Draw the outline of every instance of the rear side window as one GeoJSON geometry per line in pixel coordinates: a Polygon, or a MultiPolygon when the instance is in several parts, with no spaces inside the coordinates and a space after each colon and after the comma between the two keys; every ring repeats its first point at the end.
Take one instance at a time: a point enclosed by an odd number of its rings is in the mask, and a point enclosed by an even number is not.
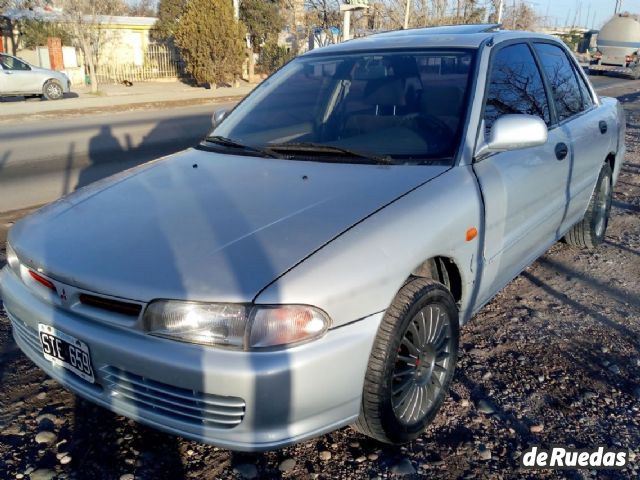
{"type": "MultiPolygon", "coordinates": [[[[587,110],[593,106],[594,102],[589,89],[583,77],[576,70],[576,76],[578,77],[578,81],[581,92],[582,98],[582,102],[583,110],[587,110]]],[[[575,70],[575,65],[574,68],[575,70]]]]}
{"type": "Polygon", "coordinates": [[[491,70],[489,82],[489,88],[484,117],[487,133],[500,116],[507,114],[526,114],[538,116],[549,126],[550,122],[549,107],[542,78],[532,53],[526,44],[515,44],[503,48],[496,53],[491,70]]]}
{"type": "Polygon", "coordinates": [[[555,45],[544,43],[535,43],[535,49],[539,56],[551,88],[559,121],[564,120],[584,110],[583,97],[573,68],[563,49],[555,45]]]}

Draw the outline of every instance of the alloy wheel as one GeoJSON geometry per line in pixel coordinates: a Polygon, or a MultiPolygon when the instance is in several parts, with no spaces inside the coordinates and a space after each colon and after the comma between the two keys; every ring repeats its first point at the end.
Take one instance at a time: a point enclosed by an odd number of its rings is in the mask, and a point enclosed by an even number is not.
{"type": "Polygon", "coordinates": [[[61,95],[62,97],[62,91],[61,87],[57,84],[53,82],[48,84],[46,88],[48,96],[55,99],[60,97],[61,95]]]}
{"type": "Polygon", "coordinates": [[[611,204],[611,183],[607,177],[602,182],[596,200],[596,224],[595,229],[597,237],[601,237],[604,233],[611,204]]]}
{"type": "Polygon", "coordinates": [[[451,336],[451,321],[444,309],[437,305],[428,305],[420,310],[411,320],[401,341],[392,376],[392,406],[397,419],[407,425],[415,424],[421,420],[436,403],[443,390],[452,359],[451,336]]]}

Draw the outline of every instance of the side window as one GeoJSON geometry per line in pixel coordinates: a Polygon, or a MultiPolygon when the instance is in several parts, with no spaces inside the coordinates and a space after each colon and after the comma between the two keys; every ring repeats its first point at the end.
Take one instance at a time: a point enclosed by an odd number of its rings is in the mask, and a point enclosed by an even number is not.
{"type": "MultiPolygon", "coordinates": [[[[583,77],[578,72],[574,70],[577,77],[580,89],[582,96],[582,102],[583,110],[587,110],[593,106],[594,102],[589,89],[583,77]]],[[[575,65],[574,68],[575,70],[575,65]]]]}
{"type": "Polygon", "coordinates": [[[532,53],[527,44],[514,44],[499,50],[494,57],[489,80],[489,87],[484,117],[487,133],[499,117],[506,114],[526,114],[538,116],[549,126],[550,118],[549,107],[543,81],[532,53]]]}
{"type": "Polygon", "coordinates": [[[566,119],[584,110],[583,99],[576,75],[570,62],[562,48],[548,43],[535,43],[535,49],[539,56],[552,90],[559,122],[566,119]]]}
{"type": "Polygon", "coordinates": [[[30,70],[30,67],[26,63],[16,59],[10,56],[3,56],[0,60],[4,69],[11,70],[30,70]]]}

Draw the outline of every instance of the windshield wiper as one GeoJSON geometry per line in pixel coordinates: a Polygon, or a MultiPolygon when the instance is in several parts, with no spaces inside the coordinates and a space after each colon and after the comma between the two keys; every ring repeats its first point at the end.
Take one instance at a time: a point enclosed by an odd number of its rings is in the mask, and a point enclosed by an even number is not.
{"type": "Polygon", "coordinates": [[[243,144],[232,139],[226,137],[214,135],[205,137],[204,141],[217,144],[222,146],[236,149],[240,149],[246,151],[256,153],[266,157],[275,158],[284,158],[281,156],[267,148],[263,148],[255,147],[243,144]]]}
{"type": "Polygon", "coordinates": [[[357,163],[369,163],[385,165],[390,165],[394,163],[390,157],[385,157],[357,151],[346,148],[330,145],[308,142],[292,143],[269,144],[269,150],[290,153],[294,152],[305,153],[332,154],[344,157],[349,157],[361,160],[357,163]]]}

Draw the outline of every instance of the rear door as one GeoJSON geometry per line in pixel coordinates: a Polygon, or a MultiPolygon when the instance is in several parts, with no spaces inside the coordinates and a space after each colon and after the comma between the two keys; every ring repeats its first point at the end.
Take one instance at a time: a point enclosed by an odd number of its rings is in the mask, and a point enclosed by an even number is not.
{"type": "Polygon", "coordinates": [[[569,200],[566,213],[562,221],[561,230],[565,231],[582,218],[596,183],[602,165],[610,151],[610,135],[615,134],[615,120],[607,118],[605,110],[598,108],[584,79],[575,63],[561,46],[548,42],[535,42],[534,47],[544,71],[554,100],[557,117],[560,126],[568,138],[570,147],[569,200]]]}
{"type": "Polygon", "coordinates": [[[544,251],[556,240],[567,202],[567,190],[569,170],[568,153],[564,155],[555,153],[567,148],[567,138],[563,129],[557,127],[542,76],[530,45],[523,42],[499,46],[499,51],[493,52],[487,84],[484,112],[485,131],[479,133],[487,135],[496,119],[505,114],[527,114],[539,116],[549,127],[547,143],[543,146],[495,154],[474,163],[474,169],[480,184],[485,205],[484,269],[482,276],[479,297],[483,302],[501,288],[544,251]]]}

